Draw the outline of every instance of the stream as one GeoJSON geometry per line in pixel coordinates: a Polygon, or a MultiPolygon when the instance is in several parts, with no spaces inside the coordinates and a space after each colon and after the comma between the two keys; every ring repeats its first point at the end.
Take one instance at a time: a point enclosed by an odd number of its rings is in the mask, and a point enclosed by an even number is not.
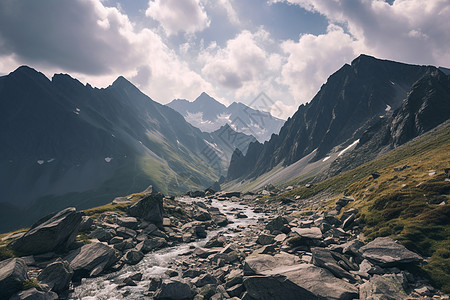
{"type": "MultiPolygon", "coordinates": [[[[98,299],[124,299],[123,293],[128,292],[127,299],[150,299],[150,297],[145,296],[152,278],[156,277],[169,278],[165,273],[170,263],[177,260],[179,256],[191,251],[193,247],[202,247],[212,237],[220,233],[230,236],[238,234],[232,230],[240,226],[244,228],[250,225],[256,224],[259,218],[264,216],[260,213],[254,213],[250,207],[236,202],[212,200],[211,206],[218,208],[221,212],[227,216],[228,220],[234,222],[224,227],[208,232],[207,238],[163,249],[146,254],[142,261],[135,265],[126,265],[120,270],[116,272],[93,278],[84,278],[80,285],[76,286],[73,292],[69,295],[69,299],[97,300],[98,299]],[[117,290],[118,282],[123,279],[139,272],[143,274],[142,281],[136,282],[138,286],[127,286],[117,290]],[[249,217],[247,218],[236,218],[236,214],[240,211],[249,217]]],[[[197,198],[181,197],[176,199],[188,203],[195,201],[200,201],[205,199],[197,198]]]]}

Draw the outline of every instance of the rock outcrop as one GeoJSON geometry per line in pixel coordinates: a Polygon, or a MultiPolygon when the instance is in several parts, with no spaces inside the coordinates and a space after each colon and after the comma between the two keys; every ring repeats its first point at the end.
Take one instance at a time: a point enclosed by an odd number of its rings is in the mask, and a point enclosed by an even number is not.
{"type": "Polygon", "coordinates": [[[12,295],[21,289],[24,281],[28,279],[26,262],[20,258],[11,258],[0,262],[0,299],[8,299],[12,295]]]}

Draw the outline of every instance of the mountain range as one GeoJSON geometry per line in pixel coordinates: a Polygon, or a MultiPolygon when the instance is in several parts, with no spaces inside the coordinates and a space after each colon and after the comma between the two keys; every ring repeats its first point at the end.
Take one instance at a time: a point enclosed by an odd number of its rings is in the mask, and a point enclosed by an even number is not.
{"type": "Polygon", "coordinates": [[[57,209],[69,206],[84,208],[106,203],[115,197],[143,190],[151,184],[158,191],[171,194],[178,194],[190,189],[202,189],[210,185],[222,175],[226,175],[226,169],[235,146],[245,152],[249,143],[256,139],[241,133],[236,133],[228,126],[211,133],[204,133],[191,125],[176,111],[152,100],[123,77],[118,77],[110,87],[100,89],[85,85],[66,74],[57,74],[50,80],[44,75],[29,67],[23,66],[8,75],[0,77],[0,186],[0,228],[14,228],[28,223],[57,209]]]}
{"type": "Polygon", "coordinates": [[[278,175],[278,179],[288,181],[288,177],[301,175],[323,179],[324,174],[332,175],[361,164],[406,142],[445,121],[450,118],[449,77],[437,68],[430,66],[419,66],[378,59],[362,54],[351,63],[347,64],[330,76],[320,90],[310,102],[300,106],[295,114],[285,122],[279,133],[263,144],[256,142],[249,145],[246,155],[237,150],[233,153],[227,177],[228,182],[253,182],[258,178],[265,178],[258,186],[271,181],[278,175]]]}
{"type": "MultiPolygon", "coordinates": [[[[184,99],[176,99],[166,105],[181,113],[189,123],[205,132],[212,132],[227,124],[235,131],[254,136],[258,141],[263,142],[270,139],[272,134],[278,133],[285,121],[273,116],[267,111],[254,109],[240,102],[234,102],[227,107],[205,93],[203,93],[192,102],[184,99]]],[[[261,94],[253,102],[254,105],[263,106],[262,109],[269,109],[273,103],[265,94],[261,94]]]]}

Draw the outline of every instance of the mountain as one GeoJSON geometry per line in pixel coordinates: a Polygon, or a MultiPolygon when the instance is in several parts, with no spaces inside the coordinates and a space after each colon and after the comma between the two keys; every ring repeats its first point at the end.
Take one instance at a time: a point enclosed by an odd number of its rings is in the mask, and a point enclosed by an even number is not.
{"type": "Polygon", "coordinates": [[[271,134],[278,133],[285,120],[273,117],[270,113],[254,109],[241,103],[234,102],[227,107],[205,93],[202,93],[199,97],[192,102],[182,99],[176,99],[166,105],[181,113],[189,123],[205,132],[212,132],[227,124],[231,126],[236,131],[244,133],[248,135],[253,135],[258,141],[263,142],[271,138],[271,134]]]}
{"type": "Polygon", "coordinates": [[[185,121],[183,117],[173,109],[155,102],[141,92],[125,78],[120,77],[108,88],[98,89],[81,83],[68,75],[58,74],[51,79],[24,65],[8,75],[0,77],[0,199],[0,229],[28,224],[39,217],[67,206],[85,208],[105,203],[118,196],[142,190],[151,184],[158,191],[175,194],[194,188],[203,188],[218,179],[223,170],[213,168],[209,163],[211,159],[220,160],[215,151],[210,151],[209,142],[205,140],[202,132],[185,121]]]}
{"type": "MultiPolygon", "coordinates": [[[[408,109],[419,106],[424,100],[418,88],[414,93],[417,97],[419,104],[412,104],[412,91],[420,79],[424,80],[423,85],[427,85],[426,77],[437,72],[441,77],[446,76],[435,67],[410,65],[386,60],[381,60],[362,54],[349,65],[345,65],[331,76],[312,100],[305,105],[301,105],[293,117],[288,119],[278,134],[263,144],[256,142],[251,144],[245,156],[237,150],[233,155],[227,175],[228,181],[255,178],[277,167],[284,167],[292,165],[307,157],[307,163],[317,163],[327,161],[332,155],[334,160],[350,149],[354,148],[367,130],[378,123],[381,117],[388,117],[394,110],[404,107],[405,115],[408,109]],[[410,105],[404,103],[409,93],[410,105]]],[[[412,114],[407,124],[401,125],[403,116],[398,115],[398,130],[416,130],[410,124],[417,121],[412,114]]],[[[418,135],[426,129],[434,126],[432,121],[429,125],[416,128],[418,135]]],[[[423,115],[425,123],[429,122],[430,116],[423,115]]],[[[416,134],[409,135],[402,134],[407,140],[416,134]]],[[[448,114],[435,119],[448,119],[448,114]]],[[[436,101],[430,99],[430,105],[436,105],[436,101]]],[[[331,158],[326,164],[332,163],[331,158]]]]}

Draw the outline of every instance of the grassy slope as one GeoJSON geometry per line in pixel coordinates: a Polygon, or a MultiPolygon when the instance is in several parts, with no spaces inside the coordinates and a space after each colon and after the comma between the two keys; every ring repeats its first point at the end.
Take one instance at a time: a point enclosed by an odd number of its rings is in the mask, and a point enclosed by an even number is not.
{"type": "Polygon", "coordinates": [[[318,183],[311,188],[302,187],[278,196],[278,198],[299,196],[304,199],[326,191],[338,195],[345,195],[354,197],[356,201],[346,208],[355,207],[359,209],[361,220],[366,224],[364,232],[369,240],[379,236],[390,236],[400,241],[408,248],[428,258],[428,264],[421,267],[428,273],[435,285],[441,288],[446,292],[450,292],[450,204],[450,181],[446,181],[444,169],[450,167],[450,122],[407,144],[383,156],[352,170],[318,183]],[[401,171],[394,171],[394,167],[407,164],[407,168],[401,171]],[[371,175],[374,171],[382,175],[374,180],[371,175]],[[430,176],[430,170],[434,170],[435,174],[430,176]]]}

